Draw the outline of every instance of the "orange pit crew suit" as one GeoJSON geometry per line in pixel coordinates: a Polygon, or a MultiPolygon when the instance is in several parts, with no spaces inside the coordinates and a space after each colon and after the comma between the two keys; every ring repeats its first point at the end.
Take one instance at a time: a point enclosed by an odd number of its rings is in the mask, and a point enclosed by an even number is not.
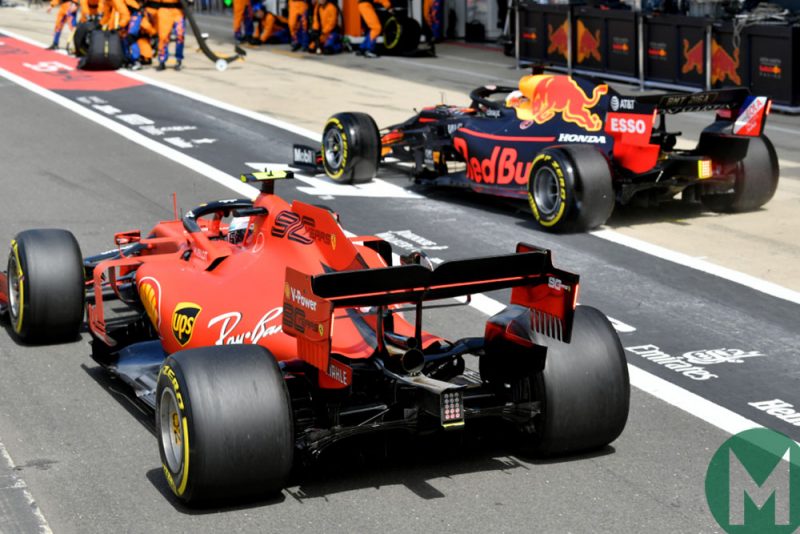
{"type": "Polygon", "coordinates": [[[70,28],[76,27],[76,17],[78,6],[73,0],[51,0],[48,10],[48,14],[54,7],[58,7],[53,38],[53,43],[46,49],[51,50],[57,50],[61,32],[65,24],[69,24],[70,28]]]}
{"type": "Polygon", "coordinates": [[[309,4],[304,0],[289,0],[289,28],[291,36],[292,52],[301,48],[304,50],[308,50],[308,16],[309,4]]]}
{"type": "Polygon", "coordinates": [[[164,70],[166,62],[169,56],[168,47],[170,41],[170,37],[174,29],[176,37],[175,53],[175,57],[177,61],[176,70],[180,70],[184,56],[185,30],[185,18],[180,0],[162,0],[158,1],[148,1],[147,8],[157,8],[156,20],[158,37],[158,57],[159,65],[157,70],[164,70]]]}
{"type": "Polygon", "coordinates": [[[265,10],[259,3],[254,8],[254,18],[257,23],[257,27],[255,33],[260,43],[264,44],[268,43],[283,44],[290,42],[288,19],[265,10]]]}
{"type": "MultiPolygon", "coordinates": [[[[358,9],[363,22],[367,27],[360,48],[361,53],[375,55],[376,42],[382,31],[382,25],[375,11],[373,0],[359,0],[358,9]]],[[[382,6],[391,12],[392,8],[391,0],[377,0],[382,6]]]]}
{"type": "Polygon", "coordinates": [[[251,41],[254,27],[253,20],[253,9],[250,0],[233,0],[233,24],[234,36],[237,41],[251,41]]]}
{"type": "Polygon", "coordinates": [[[312,22],[312,31],[310,35],[309,51],[316,51],[316,53],[333,54],[341,52],[343,47],[342,38],[342,32],[339,22],[340,16],[340,12],[335,0],[318,0],[314,7],[312,22]]]}
{"type": "Polygon", "coordinates": [[[153,50],[151,44],[151,38],[157,34],[157,29],[151,18],[150,10],[145,8],[136,0],[126,0],[128,6],[130,10],[130,19],[125,34],[125,48],[127,59],[135,69],[139,67],[142,62],[147,64],[151,62],[153,54],[153,50]]]}
{"type": "Polygon", "coordinates": [[[82,23],[86,22],[90,17],[92,18],[99,17],[101,14],[100,0],[80,0],[80,17],[79,21],[82,23]]]}

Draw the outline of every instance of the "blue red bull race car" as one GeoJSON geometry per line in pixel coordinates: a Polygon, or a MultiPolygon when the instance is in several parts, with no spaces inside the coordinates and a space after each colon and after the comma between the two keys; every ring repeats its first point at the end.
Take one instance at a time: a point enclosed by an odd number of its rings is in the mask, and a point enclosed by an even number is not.
{"type": "Polygon", "coordinates": [[[526,199],[540,228],[555,231],[584,231],[606,223],[616,204],[656,204],[680,194],[686,200],[698,200],[711,210],[725,212],[754,210],[770,200],[778,186],[779,170],[775,149],[763,132],[771,102],[767,97],[753,96],[743,88],[684,94],[623,96],[604,83],[591,79],[539,72],[522,77],[518,87],[486,86],[472,90],[470,107],[439,105],[424,108],[405,122],[379,130],[371,116],[358,112],[337,113],[324,126],[321,149],[298,145],[294,146],[294,165],[326,173],[332,180],[343,183],[361,183],[373,179],[379,168],[388,166],[408,172],[417,182],[459,187],[490,195],[526,199]],[[697,146],[689,151],[675,148],[679,132],[667,131],[665,115],[691,111],[717,111],[714,121],[702,131],[697,146]]]}

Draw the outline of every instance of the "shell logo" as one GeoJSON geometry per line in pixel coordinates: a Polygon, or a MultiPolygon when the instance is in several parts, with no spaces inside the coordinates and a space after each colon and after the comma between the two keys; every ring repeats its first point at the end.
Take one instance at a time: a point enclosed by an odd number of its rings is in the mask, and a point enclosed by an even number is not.
{"type": "Polygon", "coordinates": [[[151,322],[156,328],[160,328],[160,305],[161,289],[158,281],[150,277],[145,277],[140,280],[138,290],[140,299],[145,310],[151,322]]]}

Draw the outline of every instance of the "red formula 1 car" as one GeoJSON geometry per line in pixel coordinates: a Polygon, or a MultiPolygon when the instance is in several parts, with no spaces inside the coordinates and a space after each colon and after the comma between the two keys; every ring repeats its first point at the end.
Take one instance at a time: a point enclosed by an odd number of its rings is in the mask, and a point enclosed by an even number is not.
{"type": "Polygon", "coordinates": [[[87,315],[94,360],[129,385],[137,398],[154,410],[163,472],[176,497],[189,503],[280,490],[286,482],[296,451],[314,455],[341,438],[385,430],[404,430],[418,433],[461,429],[473,419],[491,417],[508,421],[523,446],[545,454],[560,454],[601,447],[619,437],[626,423],[629,404],[629,384],[625,357],[616,333],[604,315],[592,307],[576,306],[579,276],[553,267],[549,251],[520,243],[514,254],[448,262],[433,268],[424,253],[413,252],[393,267],[390,244],[375,237],[347,237],[330,211],[296,201],[290,204],[273,194],[274,179],[287,173],[268,172],[242,177],[261,184],[262,192],[254,201],[243,199],[209,202],[187,213],[183,218],[159,223],[144,236],[138,230],[115,234],[116,249],[83,259],[74,236],[65,230],[27,230],[12,241],[7,274],[0,273],[0,306],[17,338],[28,344],[76,339],[87,315]],[[424,309],[459,304],[452,297],[512,287],[508,307],[486,320],[484,336],[449,340],[422,329],[424,309]],[[465,367],[465,354],[479,357],[479,370],[465,367]]]}
{"type": "Polygon", "coordinates": [[[382,165],[408,172],[419,182],[466,188],[482,194],[527,199],[539,227],[549,230],[583,231],[604,224],[616,204],[654,204],[682,193],[685,199],[697,199],[714,211],[740,211],[756,209],[771,199],[777,187],[779,173],[776,152],[763,130],[771,102],[765,97],[752,97],[745,88],[696,93],[629,97],[621,95],[602,82],[564,75],[539,73],[523,77],[518,88],[490,86],[474,89],[469,107],[439,105],[425,108],[407,121],[378,130],[372,118],[362,113],[340,113],[330,118],[323,129],[322,149],[298,145],[294,147],[294,164],[325,173],[332,179],[344,183],[370,181],[382,165]],[[665,114],[701,110],[718,110],[715,121],[701,132],[698,145],[692,150],[675,150],[678,132],[667,132],[665,114]],[[497,100],[495,95],[506,95],[505,100],[497,100]]]}

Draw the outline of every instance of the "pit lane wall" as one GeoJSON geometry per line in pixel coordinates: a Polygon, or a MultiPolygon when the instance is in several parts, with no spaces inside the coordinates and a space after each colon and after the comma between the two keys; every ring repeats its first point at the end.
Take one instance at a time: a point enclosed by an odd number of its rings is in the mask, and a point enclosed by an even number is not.
{"type": "Polygon", "coordinates": [[[605,77],[639,84],[643,87],[685,90],[698,90],[728,87],[747,87],[755,94],[769,96],[779,110],[800,113],[800,55],[791,52],[800,49],[800,25],[778,24],[754,24],[737,31],[732,21],[676,15],[648,14],[622,10],[602,10],[585,6],[559,5],[543,5],[527,0],[519,2],[517,41],[519,61],[545,64],[555,68],[583,74],[601,74],[605,77]]]}

